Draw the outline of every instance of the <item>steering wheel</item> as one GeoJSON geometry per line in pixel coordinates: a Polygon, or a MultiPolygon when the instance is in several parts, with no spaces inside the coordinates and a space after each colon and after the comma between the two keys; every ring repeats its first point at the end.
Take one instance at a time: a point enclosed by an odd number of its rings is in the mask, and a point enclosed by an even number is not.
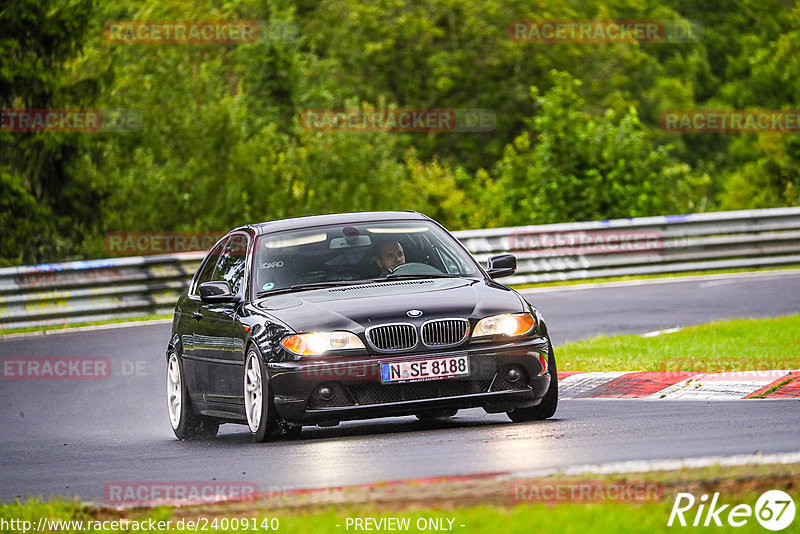
{"type": "Polygon", "coordinates": [[[417,262],[411,262],[402,264],[391,270],[387,276],[396,275],[401,275],[432,274],[443,274],[443,272],[435,267],[432,266],[425,263],[417,262]]]}

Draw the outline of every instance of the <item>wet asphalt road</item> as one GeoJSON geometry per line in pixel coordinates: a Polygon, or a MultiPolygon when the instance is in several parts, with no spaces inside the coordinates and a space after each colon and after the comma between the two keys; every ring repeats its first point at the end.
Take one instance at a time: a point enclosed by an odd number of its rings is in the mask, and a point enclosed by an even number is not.
{"type": "MultiPolygon", "coordinates": [[[[0,380],[0,500],[35,495],[79,495],[85,499],[102,500],[105,484],[124,481],[226,481],[256,484],[260,491],[306,487],[321,487],[433,476],[512,471],[624,460],[679,458],[719,455],[800,451],[800,401],[742,401],[720,402],[609,400],[562,401],[555,419],[539,423],[511,424],[504,414],[487,415],[481,410],[464,410],[451,422],[430,428],[410,417],[346,423],[334,428],[306,428],[298,441],[253,445],[244,426],[224,425],[217,440],[204,443],[175,441],[168,422],[164,395],[165,351],[170,325],[151,325],[0,340],[0,356],[92,356],[109,358],[113,373],[109,379],[73,381],[31,380],[0,380]]],[[[636,333],[733,317],[763,317],[800,313],[800,273],[782,274],[578,290],[564,289],[531,292],[525,296],[545,314],[555,344],[596,334],[636,333]]]]}

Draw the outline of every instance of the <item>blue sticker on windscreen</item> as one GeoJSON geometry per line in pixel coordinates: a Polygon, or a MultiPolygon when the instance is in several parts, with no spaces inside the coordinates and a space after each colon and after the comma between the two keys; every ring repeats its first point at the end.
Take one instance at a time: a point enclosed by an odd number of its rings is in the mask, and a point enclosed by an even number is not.
{"type": "Polygon", "coordinates": [[[271,282],[267,282],[269,283],[265,283],[262,287],[262,290],[270,290],[274,288],[275,286],[275,284],[271,282]]]}

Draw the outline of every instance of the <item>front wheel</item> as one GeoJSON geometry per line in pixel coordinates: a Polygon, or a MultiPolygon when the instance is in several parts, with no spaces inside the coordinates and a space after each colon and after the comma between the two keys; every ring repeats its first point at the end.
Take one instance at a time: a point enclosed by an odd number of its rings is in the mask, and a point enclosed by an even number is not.
{"type": "Polygon", "coordinates": [[[535,406],[524,408],[517,408],[512,411],[507,412],[508,417],[514,422],[525,422],[548,419],[554,415],[556,411],[558,403],[558,383],[556,363],[553,349],[551,344],[548,354],[548,370],[551,376],[550,385],[541,402],[535,406]]]}
{"type": "Polygon", "coordinates": [[[219,423],[210,419],[195,414],[191,406],[186,387],[181,363],[176,353],[171,351],[168,362],[167,375],[167,397],[170,422],[176,437],[182,440],[200,440],[213,439],[218,433],[219,423]]]}
{"type": "Polygon", "coordinates": [[[255,347],[251,347],[248,352],[245,363],[244,380],[244,399],[247,422],[253,439],[257,442],[264,442],[269,440],[276,431],[278,426],[270,392],[266,370],[261,354],[255,347]]]}

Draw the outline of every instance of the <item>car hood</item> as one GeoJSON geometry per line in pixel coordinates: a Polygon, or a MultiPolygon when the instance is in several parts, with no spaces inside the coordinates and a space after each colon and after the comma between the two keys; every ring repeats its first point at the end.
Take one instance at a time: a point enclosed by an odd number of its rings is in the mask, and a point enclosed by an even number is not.
{"type": "Polygon", "coordinates": [[[478,318],[499,313],[525,311],[521,299],[514,291],[490,281],[457,278],[404,280],[319,289],[265,297],[256,302],[256,307],[278,319],[296,332],[303,332],[323,330],[344,330],[359,332],[370,326],[393,322],[408,322],[419,323],[432,319],[446,317],[478,318]],[[410,310],[418,310],[422,312],[421,316],[413,318],[406,314],[410,310]]]}

